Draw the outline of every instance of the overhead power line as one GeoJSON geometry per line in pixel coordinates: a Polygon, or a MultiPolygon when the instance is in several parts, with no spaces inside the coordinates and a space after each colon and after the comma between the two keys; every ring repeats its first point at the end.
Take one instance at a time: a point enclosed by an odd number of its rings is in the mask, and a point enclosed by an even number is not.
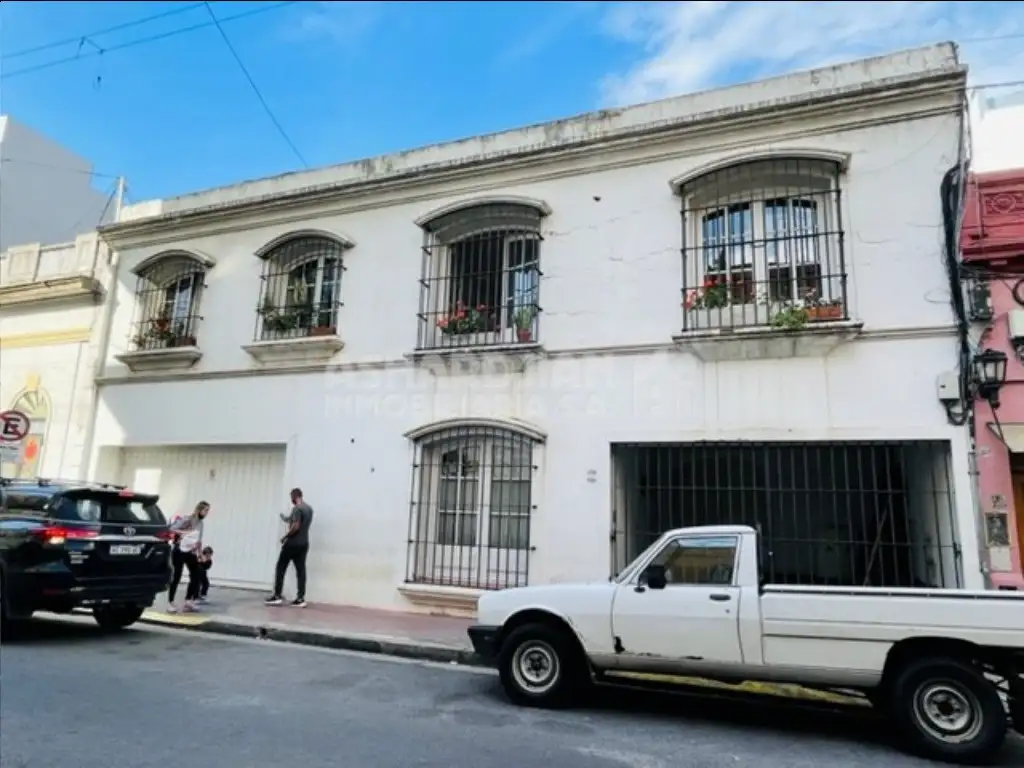
{"type": "Polygon", "coordinates": [[[308,164],[275,115],[234,47],[209,3],[203,2],[206,8],[226,46],[270,119],[279,133],[303,166],[308,168],[308,164]]]}
{"type": "Polygon", "coordinates": [[[133,47],[149,44],[157,41],[207,28],[278,9],[295,4],[296,0],[289,0],[284,2],[262,5],[254,9],[221,18],[219,22],[209,21],[175,29],[103,48],[97,46],[98,50],[90,51],[59,59],[2,73],[0,80],[31,73],[133,47]]]}
{"type": "Polygon", "coordinates": [[[139,26],[164,18],[177,15],[203,7],[204,3],[197,2],[188,5],[177,7],[161,13],[155,14],[132,21],[49,43],[9,53],[3,54],[0,59],[6,60],[63,46],[81,43],[86,40],[114,32],[139,26]]]}

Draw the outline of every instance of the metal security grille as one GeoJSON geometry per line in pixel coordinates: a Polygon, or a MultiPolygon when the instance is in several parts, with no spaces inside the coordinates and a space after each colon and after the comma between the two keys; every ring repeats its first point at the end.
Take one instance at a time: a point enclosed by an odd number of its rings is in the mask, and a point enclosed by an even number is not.
{"type": "Polygon", "coordinates": [[[509,204],[496,204],[465,209],[442,217],[427,225],[424,244],[417,348],[422,349],[535,343],[539,336],[539,304],[541,235],[539,212],[528,206],[509,204]]]}
{"type": "Polygon", "coordinates": [[[288,240],[265,255],[255,334],[255,340],[273,340],[337,334],[338,315],[341,304],[341,283],[343,270],[343,245],[329,238],[314,236],[303,236],[288,240]]]}
{"type": "Polygon", "coordinates": [[[683,330],[764,326],[795,330],[810,323],[847,319],[847,285],[841,207],[840,168],[835,162],[809,159],[772,159],[742,164],[715,171],[682,187],[683,330]]]}
{"type": "Polygon", "coordinates": [[[410,516],[407,581],[479,589],[497,589],[527,585],[531,547],[530,534],[534,440],[517,433],[495,428],[467,427],[441,430],[422,439],[416,446],[410,516]]]}
{"type": "Polygon", "coordinates": [[[744,524],[758,528],[762,535],[761,568],[769,583],[853,586],[961,586],[961,551],[957,539],[948,443],[942,442],[856,443],[755,443],[617,444],[612,447],[614,481],[612,549],[613,573],[617,573],[668,529],[699,525],[744,524]]]}
{"type": "Polygon", "coordinates": [[[136,319],[132,326],[130,340],[132,349],[139,351],[197,345],[198,328],[201,318],[199,312],[201,295],[205,285],[205,267],[195,259],[181,254],[162,258],[139,274],[136,287],[136,319]]]}

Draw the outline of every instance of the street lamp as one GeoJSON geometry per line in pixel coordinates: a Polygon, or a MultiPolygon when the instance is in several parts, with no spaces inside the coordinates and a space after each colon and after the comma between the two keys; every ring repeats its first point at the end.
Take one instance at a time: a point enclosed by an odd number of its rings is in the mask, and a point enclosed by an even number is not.
{"type": "Polygon", "coordinates": [[[975,384],[977,395],[985,400],[994,408],[999,406],[999,392],[1006,380],[1007,366],[1008,357],[1004,352],[992,349],[987,349],[974,356],[972,364],[974,385],[975,384]]]}

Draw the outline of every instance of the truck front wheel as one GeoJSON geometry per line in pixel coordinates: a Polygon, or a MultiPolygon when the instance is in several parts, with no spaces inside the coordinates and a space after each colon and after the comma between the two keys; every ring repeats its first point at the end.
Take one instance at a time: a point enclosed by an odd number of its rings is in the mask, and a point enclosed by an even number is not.
{"type": "Polygon", "coordinates": [[[1007,734],[1007,715],[997,689],[970,663],[951,658],[924,658],[911,662],[899,672],[892,687],[891,712],[902,733],[916,752],[927,758],[962,764],[979,764],[991,760],[1001,748],[1007,734]]]}
{"type": "Polygon", "coordinates": [[[499,654],[498,665],[500,679],[506,694],[513,703],[524,706],[553,708],[567,706],[587,681],[585,662],[573,639],[564,630],[545,624],[527,624],[512,631],[502,644],[499,654]]]}

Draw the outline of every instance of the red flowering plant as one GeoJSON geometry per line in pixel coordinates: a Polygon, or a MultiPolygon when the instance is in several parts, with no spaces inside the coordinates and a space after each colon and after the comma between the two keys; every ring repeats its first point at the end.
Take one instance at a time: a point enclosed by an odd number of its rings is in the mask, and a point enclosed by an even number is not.
{"type": "Polygon", "coordinates": [[[688,311],[703,309],[713,309],[726,307],[729,303],[729,290],[724,277],[709,275],[704,278],[703,285],[699,288],[687,291],[683,304],[684,308],[688,311]]]}
{"type": "Polygon", "coordinates": [[[468,308],[464,302],[458,301],[454,307],[437,320],[437,326],[441,332],[447,335],[461,335],[488,331],[491,326],[491,315],[490,308],[480,303],[474,308],[468,308]]]}

